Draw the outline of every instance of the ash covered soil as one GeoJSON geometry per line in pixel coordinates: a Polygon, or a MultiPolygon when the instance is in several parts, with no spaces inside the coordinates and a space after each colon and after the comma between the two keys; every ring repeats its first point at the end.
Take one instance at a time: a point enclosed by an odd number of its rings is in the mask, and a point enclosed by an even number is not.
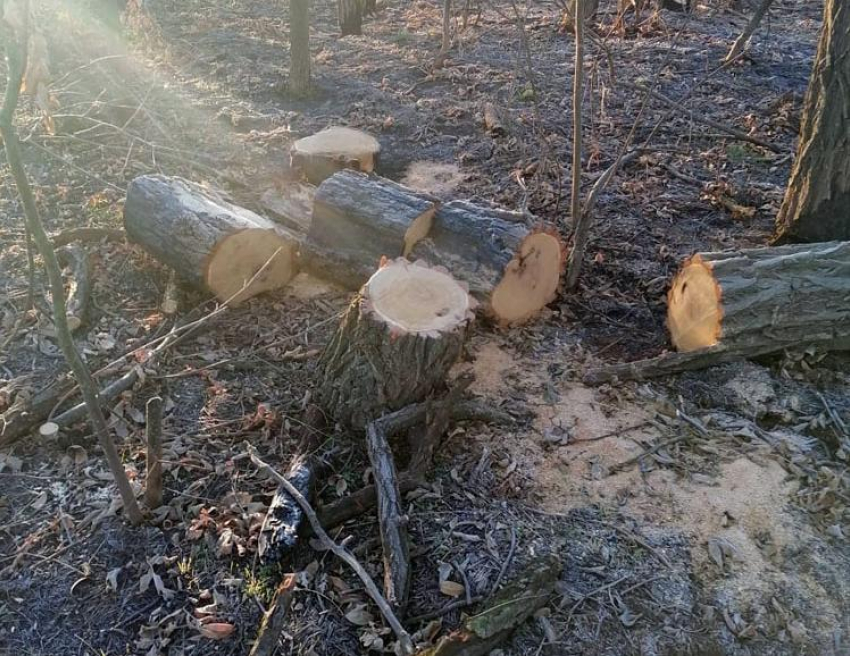
{"type": "MultiPolygon", "coordinates": [[[[423,645],[450,630],[477,607],[439,613],[453,599],[440,592],[441,577],[464,585],[473,597],[484,597],[540,554],[557,553],[564,569],[551,602],[498,649],[504,654],[842,655],[850,650],[850,513],[848,359],[811,352],[686,374],[652,383],[585,387],[580,374],[594,365],[656,355],[669,347],[663,323],[666,286],[682,259],[696,251],[766,244],[785,189],[821,15],[821,4],[779,0],[745,57],[728,67],[720,63],[752,9],[702,2],[691,16],[664,11],[616,33],[604,2],[595,26],[600,39],[588,45],[584,192],[613,161],[631,129],[645,149],[600,196],[580,290],[557,299],[537,321],[515,329],[477,324],[457,372],[476,375],[469,393],[512,414],[513,426],[465,422],[450,428],[427,484],[406,497],[414,567],[407,626],[423,645]],[[693,120],[704,116],[770,143],[776,150],[734,140],[693,120]],[[649,84],[685,105],[694,115],[645,100],[629,83],[649,84]]],[[[457,10],[457,40],[443,69],[430,70],[441,40],[438,2],[388,2],[365,23],[363,37],[338,37],[333,2],[315,1],[311,42],[316,92],[309,100],[288,97],[287,3],[208,0],[131,2],[119,26],[95,3],[34,2],[50,55],[53,131],[27,99],[17,115],[28,170],[50,233],[83,226],[119,228],[126,185],[137,175],[159,172],[214,184],[263,214],[263,194],[287,185],[289,143],[329,125],[346,124],[375,134],[383,148],[380,173],[443,197],[488,200],[563,226],[569,207],[573,35],[561,31],[556,6],[497,2],[457,10]],[[481,125],[487,102],[499,108],[507,129],[492,136],[481,125]]],[[[210,320],[201,331],[145,370],[140,383],[110,404],[110,421],[133,484],[144,485],[144,404],[154,393],[165,397],[165,503],[142,528],[130,528],[123,519],[102,455],[85,423],[64,430],[52,441],[34,435],[0,448],[0,654],[247,654],[282,572],[298,572],[298,586],[277,653],[308,656],[392,651],[394,639],[351,571],[306,539],[280,568],[261,567],[256,558],[258,529],[276,486],[244,457],[246,439],[282,471],[294,456],[315,381],[315,360],[350,298],[344,291],[302,276],[290,288],[253,299],[210,320]],[[234,628],[223,640],[206,627],[210,621],[234,628]]],[[[213,308],[204,296],[186,289],[176,318],[159,310],[169,273],[138,249],[123,242],[88,243],[94,263],[92,316],[76,339],[94,370],[213,308]]],[[[24,219],[6,166],[0,203],[0,411],[63,373],[40,274],[29,307],[24,219]]],[[[332,427],[322,436],[327,471],[317,492],[317,504],[331,504],[370,481],[363,440],[332,427]]],[[[376,579],[382,575],[376,516],[366,513],[336,529],[376,579]]],[[[103,385],[127,370],[123,364],[100,377],[103,385]]]]}

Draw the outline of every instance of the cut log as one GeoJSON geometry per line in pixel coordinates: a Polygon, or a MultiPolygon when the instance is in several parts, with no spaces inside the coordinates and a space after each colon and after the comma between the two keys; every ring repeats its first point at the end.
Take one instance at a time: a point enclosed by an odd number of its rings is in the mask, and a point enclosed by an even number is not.
{"type": "Polygon", "coordinates": [[[192,285],[207,289],[221,300],[236,304],[264,291],[278,288],[286,284],[296,273],[297,236],[286,229],[246,209],[232,204],[215,191],[178,178],[151,175],[136,178],[129,187],[124,210],[124,224],[129,239],[137,243],[158,260],[172,268],[179,276],[192,285]]]}
{"type": "MultiPolygon", "coordinates": [[[[293,143],[290,150],[291,166],[300,169],[311,183],[318,184],[338,171],[345,169],[352,169],[366,173],[372,173],[375,169],[380,151],[380,144],[374,137],[362,131],[346,127],[330,127],[316,134],[298,140],[293,143]]],[[[361,0],[350,0],[356,3],[361,0]]]]}
{"type": "Polygon", "coordinates": [[[850,337],[850,242],[828,242],[727,252],[698,254],[686,261],[675,277],[668,295],[667,322],[673,344],[679,351],[688,352],[719,345],[739,354],[764,354],[816,343],[828,349],[831,343],[840,343],[850,337]]]}
{"type": "Polygon", "coordinates": [[[460,357],[467,327],[472,317],[473,302],[462,286],[444,270],[406,261],[400,258],[387,263],[372,276],[354,299],[335,334],[321,356],[318,396],[327,413],[341,424],[364,428],[367,423],[383,414],[422,400],[443,382],[449,369],[460,357]]]}
{"type": "Polygon", "coordinates": [[[422,652],[421,656],[484,656],[509,637],[512,632],[549,601],[561,573],[561,564],[555,556],[549,555],[533,561],[513,580],[494,596],[484,609],[467,619],[461,628],[442,638],[435,647],[422,652]]]}
{"type": "Polygon", "coordinates": [[[264,211],[268,213],[271,218],[299,234],[307,234],[310,228],[316,187],[312,185],[293,182],[287,184],[281,188],[271,188],[262,193],[259,201],[264,211]]]}
{"type": "Polygon", "coordinates": [[[162,398],[158,396],[149,398],[146,404],[146,442],[147,454],[146,461],[145,502],[148,509],[153,510],[162,505],[163,493],[162,466],[162,437],[163,403],[162,398]]]}
{"type": "Polygon", "coordinates": [[[469,285],[470,293],[483,302],[486,312],[501,323],[514,324],[531,318],[555,298],[564,262],[564,249],[556,231],[542,228],[531,230],[524,225],[522,215],[481,207],[466,201],[452,201],[437,210],[429,237],[420,241],[413,250],[410,256],[444,266],[456,277],[469,285]]]}
{"type": "Polygon", "coordinates": [[[348,170],[338,172],[321,183],[315,195],[311,223],[306,241],[302,250],[313,253],[312,260],[321,266],[320,253],[326,254],[324,259],[335,260],[343,272],[348,266],[340,266],[347,262],[354,263],[353,269],[344,276],[342,283],[357,280],[357,286],[362,285],[368,277],[358,279],[364,271],[374,272],[383,257],[390,258],[407,255],[416,243],[429,233],[437,205],[436,199],[383,178],[348,170]]]}

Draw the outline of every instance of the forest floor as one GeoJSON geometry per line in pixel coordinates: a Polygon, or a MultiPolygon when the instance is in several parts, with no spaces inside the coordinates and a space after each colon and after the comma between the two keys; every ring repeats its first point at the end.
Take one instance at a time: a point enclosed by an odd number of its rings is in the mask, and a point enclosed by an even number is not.
{"type": "MultiPolygon", "coordinates": [[[[681,260],[694,252],[767,244],[790,170],[800,110],[820,25],[821,3],[779,0],[745,57],[726,67],[719,65],[750,12],[701,2],[692,15],[664,11],[614,34],[610,11],[598,15],[599,43],[589,45],[584,189],[611,163],[631,131],[646,151],[619,174],[600,200],[580,290],[557,299],[537,321],[515,329],[476,325],[459,371],[476,374],[470,392],[515,416],[513,427],[468,423],[452,427],[428,484],[407,497],[414,556],[409,618],[431,613],[453,600],[439,592],[441,576],[465,584],[472,596],[485,596],[537,554],[556,553],[565,567],[556,598],[495,652],[507,655],[840,655],[850,653],[850,480],[847,470],[850,399],[848,357],[808,352],[688,374],[651,383],[587,387],[578,381],[591,366],[655,355],[669,347],[663,323],[666,287],[681,260]],[[645,100],[626,83],[646,83],[687,105],[692,115],[645,100]],[[738,141],[697,121],[704,116],[751,134],[776,150],[738,141]]],[[[471,8],[444,69],[430,71],[439,43],[440,7],[434,0],[389,1],[364,25],[364,36],[338,38],[334,2],[315,0],[311,44],[317,92],[305,101],[287,97],[287,3],[265,0],[152,0],[132,2],[123,26],[111,25],[96,3],[35,2],[50,54],[53,131],[31,105],[17,115],[29,172],[50,233],[83,226],[120,227],[125,187],[136,175],[159,172],[214,184],[262,213],[269,196],[289,181],[288,144],[329,125],[344,124],[370,131],[383,145],[380,173],[447,198],[482,198],[563,225],[568,214],[573,36],[559,31],[556,7],[499,0],[471,8]],[[489,101],[504,115],[505,133],[487,135],[480,116],[489,101]]],[[[314,381],[314,363],[349,295],[317,280],[301,277],[289,289],[255,298],[208,321],[203,332],[171,350],[110,408],[110,420],[135,486],[144,484],[143,405],[154,394],[165,396],[165,503],[142,528],[129,528],[116,505],[102,453],[83,423],[50,440],[32,436],[0,449],[0,654],[51,656],[61,654],[246,654],[282,570],[298,572],[298,587],[278,653],[320,656],[391,650],[393,639],[350,570],[304,541],[279,571],[257,565],[257,533],[275,486],[244,457],[246,439],[282,471],[289,465],[314,381]],[[208,620],[236,627],[226,639],[211,640],[208,620]]],[[[20,394],[33,394],[64,371],[38,275],[34,311],[28,307],[27,261],[21,209],[7,167],[0,165],[0,413],[20,394]]],[[[168,272],[131,244],[89,244],[95,260],[94,311],[77,340],[93,370],[140,348],[176,321],[159,310],[168,272]]],[[[330,429],[323,452],[330,469],[317,493],[317,503],[330,503],[368,482],[363,441],[330,429]]],[[[368,513],[338,529],[376,578],[382,569],[375,518],[368,513]]],[[[408,622],[423,643],[459,624],[462,611],[454,609],[433,622],[408,622]]],[[[200,316],[213,306],[187,290],[178,321],[200,316]]]]}

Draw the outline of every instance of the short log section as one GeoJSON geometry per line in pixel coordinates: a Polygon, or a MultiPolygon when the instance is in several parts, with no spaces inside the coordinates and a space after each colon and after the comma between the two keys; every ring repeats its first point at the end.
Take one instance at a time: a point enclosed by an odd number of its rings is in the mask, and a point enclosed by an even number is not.
{"type": "Polygon", "coordinates": [[[318,184],[338,171],[344,169],[352,169],[366,173],[375,171],[380,151],[380,144],[374,137],[362,131],[346,127],[331,127],[312,135],[298,140],[293,143],[290,150],[291,166],[299,169],[312,184],[318,184]]]}
{"type": "Polygon", "coordinates": [[[845,343],[850,335],[850,242],[829,242],[727,252],[698,254],[686,261],[674,279],[668,295],[668,326],[674,346],[682,353],[718,345],[745,356],[780,351],[785,348],[819,344],[827,348],[832,344],[845,343]]]}
{"type": "Polygon", "coordinates": [[[473,301],[462,286],[447,271],[398,258],[387,263],[371,277],[356,296],[320,359],[318,398],[329,416],[341,424],[361,428],[381,415],[422,400],[444,382],[448,370],[460,357],[468,324],[472,318],[473,301]]]}
{"type": "Polygon", "coordinates": [[[124,224],[129,239],[140,245],[156,259],[170,267],[189,284],[211,291],[218,299],[236,304],[262,292],[284,286],[296,273],[297,237],[286,229],[244,208],[232,204],[216,192],[186,180],[156,175],[138,177],[129,186],[124,211],[124,224]]]}
{"type": "Polygon", "coordinates": [[[336,277],[343,284],[357,288],[363,284],[380,264],[382,258],[394,258],[407,255],[416,243],[429,233],[437,206],[436,199],[417,192],[384,178],[348,170],[341,171],[326,179],[318,188],[314,198],[312,218],[308,234],[302,249],[302,254],[309,268],[320,275],[326,270],[327,277],[336,277]]]}
{"type": "Polygon", "coordinates": [[[555,231],[543,228],[530,230],[524,223],[524,217],[519,214],[479,206],[466,201],[453,201],[440,208],[436,214],[429,237],[420,241],[412,250],[412,257],[444,266],[458,279],[468,284],[470,293],[483,303],[485,311],[500,323],[509,324],[520,323],[536,315],[555,298],[564,264],[563,244],[555,231]]]}

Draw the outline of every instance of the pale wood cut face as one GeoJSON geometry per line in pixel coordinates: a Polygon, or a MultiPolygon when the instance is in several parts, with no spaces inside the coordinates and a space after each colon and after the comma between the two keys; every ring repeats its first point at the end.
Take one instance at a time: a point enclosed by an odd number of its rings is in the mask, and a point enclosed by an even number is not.
{"type": "Polygon", "coordinates": [[[403,260],[396,260],[377,271],[366,284],[366,293],[372,312],[391,327],[410,333],[431,333],[450,332],[467,321],[471,308],[471,300],[465,289],[446,272],[403,260]]]}
{"type": "Polygon", "coordinates": [[[209,256],[205,274],[206,284],[219,300],[226,301],[232,298],[231,303],[235,305],[262,292],[279,288],[287,284],[296,273],[294,244],[278,235],[274,230],[248,229],[234,233],[218,243],[209,256]],[[269,262],[260,275],[247,287],[242,289],[264,265],[269,262]]]}
{"type": "Polygon", "coordinates": [[[555,298],[560,277],[562,257],[560,240],[547,233],[535,233],[525,239],[517,255],[509,264],[501,281],[492,294],[490,305],[492,313],[503,323],[516,323],[532,317],[555,298]]]}
{"type": "Polygon", "coordinates": [[[668,315],[667,320],[672,342],[678,351],[687,352],[715,345],[719,340],[723,313],[721,302],[721,291],[712,273],[710,264],[703,262],[698,255],[688,262],[674,280],[668,296],[668,315]]]}
{"type": "Polygon", "coordinates": [[[374,171],[375,157],[380,151],[380,145],[375,138],[361,131],[345,127],[331,127],[311,136],[298,140],[293,146],[294,151],[304,156],[316,156],[358,162],[360,171],[368,173],[374,171]]]}

